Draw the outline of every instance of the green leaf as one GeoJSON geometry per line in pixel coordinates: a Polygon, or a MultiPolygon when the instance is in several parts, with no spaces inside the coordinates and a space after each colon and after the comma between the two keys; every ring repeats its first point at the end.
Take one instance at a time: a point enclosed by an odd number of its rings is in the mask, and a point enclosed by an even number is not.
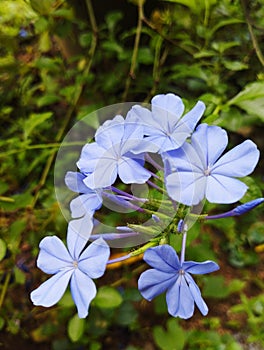
{"type": "Polygon", "coordinates": [[[84,332],[85,319],[80,319],[76,313],[70,320],[68,324],[68,330],[67,328],[69,338],[72,342],[76,342],[81,339],[82,336],[84,332]]]}
{"type": "Polygon", "coordinates": [[[206,276],[205,279],[203,289],[203,295],[204,297],[208,297],[220,299],[225,298],[229,295],[229,291],[225,283],[225,281],[223,276],[206,276]]]}
{"type": "Polygon", "coordinates": [[[4,256],[5,258],[6,252],[6,248],[7,250],[6,244],[4,240],[0,239],[0,261],[3,260],[4,256]]]}
{"type": "Polygon", "coordinates": [[[99,288],[96,298],[94,300],[94,304],[98,307],[104,309],[112,308],[116,308],[121,305],[122,301],[122,298],[120,294],[117,290],[113,288],[108,286],[104,286],[104,287],[99,288]]]}
{"type": "Polygon", "coordinates": [[[248,114],[252,114],[258,117],[263,121],[264,121],[264,82],[256,82],[249,84],[239,93],[232,99],[229,101],[229,105],[235,105],[246,111],[248,114]]]}
{"type": "Polygon", "coordinates": [[[241,181],[243,181],[248,187],[248,189],[246,193],[240,201],[241,203],[245,203],[255,199],[257,198],[261,198],[262,196],[262,192],[260,188],[252,177],[247,176],[247,177],[242,178],[241,181]]]}
{"type": "Polygon", "coordinates": [[[178,324],[177,320],[171,318],[171,319],[168,320],[167,325],[167,331],[165,330],[160,326],[158,326],[154,327],[153,334],[155,342],[162,350],[181,350],[184,348],[185,340],[185,334],[183,330],[178,324]]]}
{"type": "Polygon", "coordinates": [[[44,112],[46,113],[35,114],[35,113],[30,115],[29,117],[30,118],[26,120],[24,124],[24,135],[25,139],[27,139],[34,129],[51,117],[54,114],[51,112],[44,112]]]}
{"type": "Polygon", "coordinates": [[[226,68],[232,71],[237,71],[244,70],[249,68],[248,64],[246,64],[240,61],[229,61],[225,60],[223,63],[226,68]]]}

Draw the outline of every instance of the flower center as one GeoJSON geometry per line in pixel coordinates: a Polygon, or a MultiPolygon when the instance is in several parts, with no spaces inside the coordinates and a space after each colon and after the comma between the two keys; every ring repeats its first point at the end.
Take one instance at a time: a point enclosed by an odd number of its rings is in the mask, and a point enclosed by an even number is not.
{"type": "Polygon", "coordinates": [[[186,272],[182,269],[180,269],[179,272],[180,275],[184,275],[185,273],[186,272]]]}
{"type": "Polygon", "coordinates": [[[73,264],[74,268],[78,268],[78,262],[77,261],[73,261],[73,264]]]}
{"type": "Polygon", "coordinates": [[[204,174],[205,176],[209,176],[211,174],[211,170],[209,166],[208,167],[208,168],[204,170],[204,174]]]}

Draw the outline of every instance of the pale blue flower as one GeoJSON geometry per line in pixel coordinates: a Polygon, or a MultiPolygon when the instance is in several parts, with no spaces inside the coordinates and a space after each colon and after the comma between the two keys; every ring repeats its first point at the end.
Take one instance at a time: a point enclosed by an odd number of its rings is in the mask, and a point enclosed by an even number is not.
{"type": "Polygon", "coordinates": [[[132,107],[127,116],[127,119],[131,121],[136,121],[144,126],[144,133],[146,136],[139,146],[133,149],[133,153],[147,152],[160,153],[179,148],[189,136],[190,136],[201,117],[205,109],[204,103],[200,101],[186,114],[182,117],[184,110],[184,105],[180,97],[171,93],[166,94],[156,95],[151,101],[151,111],[148,109],[138,105],[132,107]]]}
{"type": "Polygon", "coordinates": [[[85,185],[83,181],[86,177],[84,174],[75,172],[68,171],[65,177],[65,182],[68,188],[74,192],[81,194],[73,199],[70,203],[71,214],[72,218],[78,218],[83,216],[88,213],[92,216],[96,210],[101,208],[103,200],[102,197],[102,189],[91,189],[85,185]]]}
{"type": "Polygon", "coordinates": [[[254,170],[259,158],[259,151],[256,146],[251,140],[247,140],[232,149],[223,155],[222,154],[227,146],[228,140],[226,131],[217,126],[210,126],[201,123],[193,134],[190,143],[185,142],[181,148],[163,155],[164,164],[168,168],[165,172],[166,176],[166,186],[169,196],[176,201],[188,205],[196,205],[205,198],[210,202],[215,203],[232,203],[241,199],[245,193],[248,187],[236,178],[247,176],[254,170]]]}
{"type": "Polygon", "coordinates": [[[212,261],[199,262],[189,261],[184,262],[181,264],[175,251],[170,245],[161,245],[156,247],[147,249],[144,255],[144,260],[154,269],[150,269],[142,273],[138,282],[138,287],[140,292],[144,298],[150,301],[157,296],[166,291],[166,300],[169,314],[175,317],[179,317],[185,319],[190,318],[194,312],[194,303],[199,309],[204,316],[208,313],[208,308],[201,295],[200,290],[190,274],[206,274],[218,270],[219,266],[212,261]]]}
{"type": "Polygon", "coordinates": [[[79,170],[87,176],[83,181],[91,189],[108,187],[113,184],[118,175],[123,183],[129,184],[132,183],[144,183],[150,178],[151,173],[144,168],[144,156],[132,154],[130,151],[139,144],[143,137],[143,128],[139,123],[131,122],[126,122],[122,116],[118,115],[112,120],[107,121],[96,131],[94,143],[87,144],[83,147],[80,158],[77,164],[79,170]]]}
{"type": "Polygon", "coordinates": [[[31,294],[31,301],[36,305],[47,307],[52,306],[58,302],[64,294],[69,283],[70,285],[71,293],[77,308],[79,317],[84,319],[88,314],[88,310],[90,303],[96,295],[96,286],[92,279],[101,277],[104,273],[110,253],[110,249],[106,242],[101,238],[93,242],[84,250],[87,240],[78,235],[72,225],[69,224],[67,238],[68,250],[61,240],[56,236],[45,237],[40,243],[40,252],[37,261],[37,266],[46,273],[54,275],[42,284],[35,290],[31,294]]]}

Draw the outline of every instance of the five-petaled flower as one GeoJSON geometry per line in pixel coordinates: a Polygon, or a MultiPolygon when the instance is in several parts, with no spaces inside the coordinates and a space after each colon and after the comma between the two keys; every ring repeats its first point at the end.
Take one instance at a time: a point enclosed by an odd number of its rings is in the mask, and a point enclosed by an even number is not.
{"type": "Polygon", "coordinates": [[[251,140],[247,140],[240,144],[221,156],[227,146],[228,140],[227,134],[225,130],[217,126],[209,126],[206,124],[200,124],[192,136],[191,143],[185,142],[181,148],[163,155],[165,165],[168,169],[165,171],[166,175],[166,188],[171,198],[186,205],[196,205],[205,198],[210,202],[215,203],[233,203],[241,199],[248,187],[242,182],[235,178],[249,175],[254,169],[259,159],[259,151],[256,146],[251,140]]]}
{"type": "Polygon", "coordinates": [[[61,240],[56,236],[45,237],[40,243],[40,252],[37,261],[37,266],[46,273],[54,275],[42,284],[35,290],[31,294],[31,299],[34,304],[47,307],[52,306],[60,300],[64,294],[69,282],[72,296],[77,308],[79,317],[84,319],[88,314],[88,310],[90,303],[96,295],[96,286],[92,279],[101,277],[104,273],[105,269],[110,253],[110,249],[106,242],[101,237],[92,243],[84,250],[87,240],[83,238],[69,225],[67,236],[67,249],[61,240]]]}
{"type": "Polygon", "coordinates": [[[184,105],[180,97],[171,93],[157,95],[151,99],[151,111],[139,105],[133,106],[131,110],[128,112],[127,119],[131,121],[136,121],[143,125],[145,137],[139,145],[131,151],[134,153],[147,152],[160,153],[179,148],[189,136],[190,136],[201,117],[205,109],[204,103],[200,101],[187,113],[182,117],[184,110],[184,105]]]}
{"type": "Polygon", "coordinates": [[[151,174],[148,170],[143,167],[144,163],[144,155],[136,155],[131,153],[131,150],[138,145],[143,138],[143,128],[139,123],[126,121],[121,115],[117,115],[113,120],[106,121],[97,131],[95,135],[95,142],[87,144],[83,147],[80,158],[77,164],[80,171],[87,176],[83,181],[90,189],[103,188],[113,185],[118,175],[125,184],[138,183],[144,183],[150,178],[151,174]]]}
{"type": "Polygon", "coordinates": [[[179,317],[185,319],[190,318],[194,312],[194,302],[204,316],[208,313],[208,308],[203,299],[197,285],[190,274],[206,274],[218,270],[219,266],[215,262],[211,261],[200,262],[188,261],[181,263],[174,249],[168,245],[161,245],[156,247],[147,249],[144,255],[144,260],[154,269],[150,269],[142,273],[139,279],[138,284],[139,290],[144,298],[150,301],[161,293],[166,292],[166,300],[169,314],[175,317],[179,317]]]}

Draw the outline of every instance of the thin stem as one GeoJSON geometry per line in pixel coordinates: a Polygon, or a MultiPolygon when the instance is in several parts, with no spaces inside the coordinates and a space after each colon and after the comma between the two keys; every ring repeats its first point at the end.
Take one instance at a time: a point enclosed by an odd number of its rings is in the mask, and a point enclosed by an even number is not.
{"type": "Polygon", "coordinates": [[[6,293],[7,293],[7,289],[11,278],[11,272],[8,272],[5,277],[5,279],[4,283],[0,297],[0,308],[2,307],[6,293]]]}
{"type": "Polygon", "coordinates": [[[164,171],[164,168],[160,165],[147,153],[145,155],[145,160],[155,167],[158,170],[164,171]]]}
{"type": "Polygon", "coordinates": [[[135,77],[135,71],[137,62],[138,52],[141,34],[144,15],[143,8],[143,1],[139,0],[141,1],[138,1],[138,21],[136,30],[136,34],[135,38],[133,51],[131,61],[130,70],[128,76],[126,80],[124,94],[123,92],[122,100],[125,102],[127,98],[128,93],[131,83],[132,78],[134,81],[135,77]]]}
{"type": "Polygon", "coordinates": [[[249,12],[249,10],[247,7],[246,1],[245,0],[241,0],[241,2],[244,14],[247,24],[248,28],[255,51],[258,58],[262,66],[264,66],[264,57],[259,46],[258,41],[253,31],[253,28],[249,12]]]}
{"type": "Polygon", "coordinates": [[[181,267],[184,262],[185,260],[185,254],[186,244],[187,234],[187,230],[185,230],[183,234],[182,241],[181,254],[180,261],[181,267]]]}

